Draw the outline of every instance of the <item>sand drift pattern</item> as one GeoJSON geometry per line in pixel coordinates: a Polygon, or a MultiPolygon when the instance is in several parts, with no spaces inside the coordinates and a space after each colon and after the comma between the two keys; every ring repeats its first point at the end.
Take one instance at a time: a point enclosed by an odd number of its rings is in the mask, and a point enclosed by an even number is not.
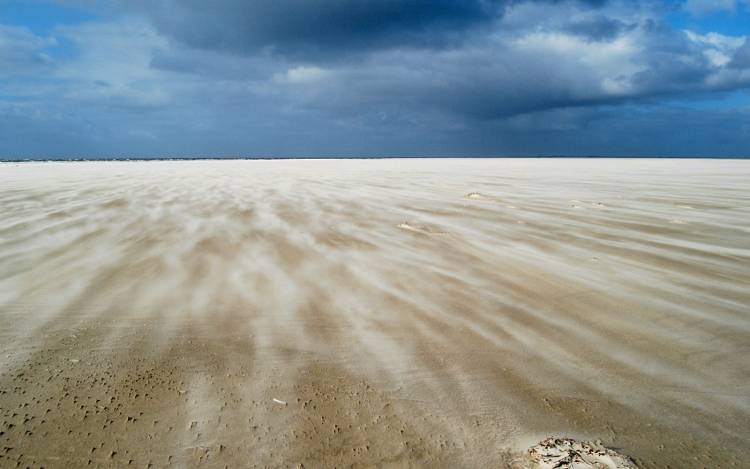
{"type": "Polygon", "coordinates": [[[342,160],[334,161],[235,161],[0,164],[0,466],[35,464],[53,468],[80,465],[276,466],[389,465],[503,467],[528,447],[551,435],[603,441],[646,467],[744,466],[750,459],[750,237],[750,164],[741,161],[575,160],[342,160]]]}

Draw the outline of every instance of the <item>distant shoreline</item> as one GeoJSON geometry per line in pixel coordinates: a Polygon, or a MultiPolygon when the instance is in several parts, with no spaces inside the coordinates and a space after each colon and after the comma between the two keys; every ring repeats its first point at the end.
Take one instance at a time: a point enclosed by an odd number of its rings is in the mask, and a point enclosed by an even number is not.
{"type": "Polygon", "coordinates": [[[615,159],[620,160],[624,159],[655,160],[682,160],[686,159],[693,160],[745,160],[750,159],[750,155],[746,156],[719,156],[715,157],[707,156],[354,156],[350,157],[334,156],[327,157],[323,156],[308,157],[302,156],[256,157],[172,157],[166,158],[152,157],[123,157],[99,158],[0,158],[0,163],[57,162],[88,162],[139,161],[242,161],[265,160],[390,160],[401,159],[405,160],[418,159],[458,159],[462,160],[481,159],[600,159],[615,159]]]}

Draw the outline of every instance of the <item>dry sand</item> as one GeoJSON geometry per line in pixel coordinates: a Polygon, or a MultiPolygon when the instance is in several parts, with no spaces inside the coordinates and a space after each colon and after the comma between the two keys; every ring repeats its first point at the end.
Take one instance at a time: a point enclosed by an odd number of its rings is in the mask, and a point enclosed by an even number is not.
{"type": "Polygon", "coordinates": [[[525,467],[524,450],[550,436],[596,441],[629,456],[641,467],[750,467],[750,162],[655,160],[348,160],[340,161],[109,162],[0,164],[0,467],[352,467],[525,467]]]}

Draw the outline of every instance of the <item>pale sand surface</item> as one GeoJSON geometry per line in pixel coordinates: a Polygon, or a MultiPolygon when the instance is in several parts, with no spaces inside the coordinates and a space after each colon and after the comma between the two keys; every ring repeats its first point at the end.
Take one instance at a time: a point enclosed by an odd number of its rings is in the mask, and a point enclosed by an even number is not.
{"type": "Polygon", "coordinates": [[[597,441],[631,457],[642,467],[750,467],[750,161],[549,160],[408,160],[126,162],[0,164],[0,467],[274,467],[505,467],[528,447],[551,435],[597,441]]]}

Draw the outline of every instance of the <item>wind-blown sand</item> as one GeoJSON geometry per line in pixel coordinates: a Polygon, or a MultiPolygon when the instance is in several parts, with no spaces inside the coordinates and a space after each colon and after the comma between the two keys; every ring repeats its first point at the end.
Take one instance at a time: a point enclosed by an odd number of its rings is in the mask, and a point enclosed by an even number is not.
{"type": "Polygon", "coordinates": [[[525,450],[550,436],[595,441],[630,457],[641,467],[750,467],[750,162],[662,160],[409,160],[0,163],[0,467],[166,467],[333,467],[366,466],[485,467],[528,466],[525,450]]]}

